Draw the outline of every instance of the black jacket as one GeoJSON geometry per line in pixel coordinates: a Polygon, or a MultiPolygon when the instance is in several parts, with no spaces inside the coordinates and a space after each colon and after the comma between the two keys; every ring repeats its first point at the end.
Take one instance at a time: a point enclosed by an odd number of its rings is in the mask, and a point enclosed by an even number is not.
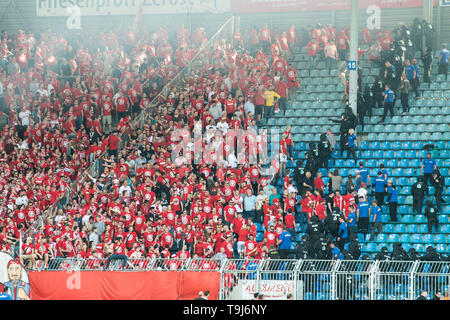
{"type": "Polygon", "coordinates": [[[424,214],[425,216],[428,220],[428,222],[432,223],[436,221],[438,221],[437,210],[434,206],[427,206],[425,209],[424,214]]]}
{"type": "Polygon", "coordinates": [[[361,247],[360,243],[356,240],[355,240],[351,242],[349,246],[349,251],[351,255],[352,255],[355,260],[358,260],[361,254],[361,247]]]}
{"type": "Polygon", "coordinates": [[[427,185],[420,181],[416,181],[418,182],[414,183],[411,189],[411,193],[413,197],[413,198],[418,200],[421,199],[423,200],[425,197],[425,195],[429,193],[427,185]]]}
{"type": "Polygon", "coordinates": [[[435,190],[443,191],[443,189],[445,185],[445,179],[439,172],[435,180],[433,177],[431,180],[432,185],[434,186],[435,190]]]}

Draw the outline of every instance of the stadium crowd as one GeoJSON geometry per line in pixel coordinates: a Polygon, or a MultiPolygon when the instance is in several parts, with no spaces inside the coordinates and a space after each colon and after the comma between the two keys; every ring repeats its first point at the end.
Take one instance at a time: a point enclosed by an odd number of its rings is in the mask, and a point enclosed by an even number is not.
{"type": "MultiPolygon", "coordinates": [[[[0,206],[0,250],[12,253],[21,233],[30,228],[37,219],[44,217],[43,226],[23,239],[20,260],[30,268],[57,268],[64,258],[106,259],[94,266],[107,268],[112,260],[121,259],[125,268],[128,260],[158,257],[250,258],[281,257],[343,259],[360,257],[357,233],[381,231],[381,214],[386,195],[392,222],[397,220],[396,206],[398,191],[382,167],[374,179],[361,162],[355,182],[349,179],[342,193],[342,179],[337,171],[330,173],[329,185],[325,186],[318,169],[326,166],[336,141],[331,131],[323,135],[318,146],[312,144],[305,161],[299,159],[292,174],[285,166],[289,162],[294,163],[292,134],[288,125],[282,134],[279,146],[280,153],[271,159],[267,158],[268,132],[257,128],[261,120],[285,108],[289,97],[301,86],[296,70],[289,62],[293,45],[306,45],[313,69],[318,59],[325,60],[331,69],[340,56],[344,60],[348,53],[349,28],[338,32],[330,25],[320,25],[297,32],[294,25],[285,32],[273,32],[267,27],[234,34],[229,41],[224,37],[208,41],[205,31],[200,28],[190,33],[183,26],[172,39],[162,27],[152,34],[146,30],[104,31],[95,36],[84,34],[71,42],[49,30],[38,35],[20,30],[14,38],[2,32],[0,51],[0,109],[7,120],[2,129],[0,140],[0,187],[2,202],[0,206]],[[256,242],[256,222],[265,226],[263,240],[256,242]],[[307,234],[294,251],[290,245],[300,232],[307,234]],[[373,184],[377,200],[370,201],[368,188],[373,184]],[[280,179],[284,182],[280,191],[275,187],[280,179]],[[232,137],[236,129],[246,133],[232,137]],[[345,242],[350,242],[350,250],[344,250],[345,242]],[[167,85],[167,97],[160,92],[167,85]],[[176,146],[182,143],[184,148],[180,153],[176,146]],[[233,152],[237,144],[245,147],[233,152]],[[189,70],[179,74],[187,65],[189,70]]],[[[366,28],[363,32],[364,41],[371,46],[367,52],[373,60],[380,60],[396,40],[396,32],[378,32],[373,34],[366,28]]],[[[355,116],[348,109],[341,119],[341,152],[345,149],[356,159],[355,116]]],[[[424,184],[444,185],[434,160],[429,157],[423,161],[424,184]]],[[[442,199],[436,196],[437,209],[427,201],[426,214],[432,227],[442,199]]],[[[385,116],[394,97],[389,90],[391,84],[385,82],[384,100],[385,116]]],[[[416,188],[415,192],[415,210],[421,211],[424,197],[416,188]]],[[[435,259],[437,254],[431,247],[424,259],[435,259]]],[[[444,47],[441,60],[448,62],[448,52],[444,47]]],[[[401,247],[396,246],[392,254],[397,258],[401,247]]],[[[385,77],[393,67],[386,62],[385,77]]],[[[387,249],[378,254],[378,259],[387,256],[387,249]]],[[[418,70],[414,68],[413,77],[418,78],[418,70]]],[[[407,78],[409,64],[405,61],[407,78]]]]}

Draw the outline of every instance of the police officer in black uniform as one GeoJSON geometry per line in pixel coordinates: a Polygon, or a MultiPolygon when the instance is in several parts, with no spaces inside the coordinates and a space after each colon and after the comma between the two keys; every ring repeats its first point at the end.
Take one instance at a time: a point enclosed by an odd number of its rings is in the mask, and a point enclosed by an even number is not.
{"type": "Polygon", "coordinates": [[[339,225],[340,225],[339,221],[339,217],[341,216],[339,208],[334,208],[333,211],[328,213],[325,219],[325,227],[326,233],[330,235],[334,238],[338,237],[339,225]]]}
{"type": "Polygon", "coordinates": [[[380,252],[375,255],[374,260],[390,260],[389,252],[387,247],[382,247],[380,252]]]}
{"type": "Polygon", "coordinates": [[[306,154],[306,161],[305,170],[311,172],[312,176],[315,176],[319,167],[319,150],[316,146],[314,142],[309,143],[309,148],[310,148],[306,154]]]}
{"type": "Polygon", "coordinates": [[[373,102],[372,106],[375,107],[383,107],[384,93],[384,86],[379,76],[376,76],[373,83],[371,87],[371,91],[373,102]]]}
{"type": "Polygon", "coordinates": [[[424,214],[428,221],[428,232],[431,233],[432,233],[432,228],[434,224],[435,227],[436,232],[438,232],[439,222],[437,214],[437,210],[433,205],[432,201],[431,200],[427,200],[426,205],[425,212],[424,214]]]}
{"type": "Polygon", "coordinates": [[[421,59],[423,63],[424,75],[424,82],[430,83],[430,71],[432,63],[433,58],[432,55],[432,49],[429,47],[427,47],[425,53],[422,50],[421,59]]]}
{"type": "Polygon", "coordinates": [[[442,198],[443,191],[445,186],[445,178],[441,175],[439,170],[434,170],[432,175],[431,182],[432,186],[434,186],[435,190],[434,197],[435,195],[436,204],[437,208],[437,212],[441,212],[441,203],[444,202],[442,198]]]}
{"type": "Polygon", "coordinates": [[[320,140],[318,147],[319,158],[318,159],[318,167],[320,168],[324,168],[328,169],[328,160],[332,152],[331,150],[331,146],[327,139],[326,134],[322,134],[321,133],[320,140]]]}
{"type": "Polygon", "coordinates": [[[361,254],[361,246],[358,240],[356,233],[352,233],[351,236],[351,240],[348,251],[352,255],[353,259],[358,260],[361,254]]]}
{"type": "Polygon", "coordinates": [[[329,242],[322,234],[316,242],[314,248],[315,255],[315,259],[322,260],[327,260],[331,259],[331,251],[329,246],[329,242]]]}
{"type": "Polygon", "coordinates": [[[411,193],[413,197],[413,211],[417,212],[417,214],[422,214],[423,201],[424,201],[426,195],[428,195],[428,187],[423,182],[423,177],[419,177],[417,182],[413,184],[412,188],[411,189],[411,193]]]}
{"type": "Polygon", "coordinates": [[[302,237],[302,241],[298,243],[296,248],[295,253],[297,259],[310,259],[312,256],[312,251],[311,247],[310,242],[307,235],[303,235],[302,237]]]}
{"type": "Polygon", "coordinates": [[[318,217],[316,216],[312,216],[306,230],[307,235],[308,234],[311,244],[315,243],[316,240],[320,238],[320,236],[324,234],[324,228],[322,222],[320,222],[318,217]]]}
{"type": "Polygon", "coordinates": [[[296,166],[293,173],[295,182],[296,182],[299,194],[302,194],[303,188],[303,180],[305,173],[305,169],[303,165],[303,160],[301,159],[297,161],[296,166]]]}

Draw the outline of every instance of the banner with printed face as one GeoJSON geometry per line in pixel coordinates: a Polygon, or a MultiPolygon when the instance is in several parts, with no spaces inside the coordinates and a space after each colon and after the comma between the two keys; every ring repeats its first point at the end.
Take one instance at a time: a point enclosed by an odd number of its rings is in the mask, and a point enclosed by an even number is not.
{"type": "Polygon", "coordinates": [[[163,271],[133,272],[89,271],[61,272],[41,271],[43,272],[29,272],[30,283],[33,289],[33,299],[38,300],[181,300],[192,300],[198,297],[198,291],[210,291],[209,300],[217,300],[220,286],[220,273],[216,272],[163,271]]]}
{"type": "MultiPolygon", "coordinates": [[[[264,300],[286,300],[288,293],[294,294],[294,281],[278,280],[260,280],[260,286],[258,292],[264,295],[264,300]]],[[[240,280],[239,284],[241,285],[242,291],[242,300],[252,300],[254,296],[255,290],[255,280],[240,280]]]]}
{"type": "Polygon", "coordinates": [[[79,8],[81,16],[121,15],[136,15],[139,7],[142,3],[142,14],[156,14],[199,13],[223,13],[230,12],[231,8],[231,0],[36,0],[36,15],[40,17],[55,16],[71,16],[74,8],[79,8]]]}

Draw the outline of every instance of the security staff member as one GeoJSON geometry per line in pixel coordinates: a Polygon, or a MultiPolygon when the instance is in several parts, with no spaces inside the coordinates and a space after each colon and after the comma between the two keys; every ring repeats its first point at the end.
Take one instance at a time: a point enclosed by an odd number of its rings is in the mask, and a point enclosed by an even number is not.
{"type": "Polygon", "coordinates": [[[390,205],[389,206],[389,210],[390,218],[392,222],[396,222],[398,221],[397,216],[398,196],[398,191],[392,180],[389,180],[388,183],[388,192],[387,190],[388,196],[388,200],[386,204],[390,205]]]}
{"type": "Polygon", "coordinates": [[[318,167],[320,168],[324,168],[328,169],[328,160],[331,154],[331,146],[327,139],[326,134],[322,134],[320,137],[320,141],[318,147],[318,155],[319,153],[318,162],[318,167]]]}
{"type": "Polygon", "coordinates": [[[441,202],[445,202],[442,198],[442,196],[445,184],[445,178],[440,174],[439,170],[435,170],[433,171],[432,184],[435,189],[435,194],[434,194],[436,202],[438,212],[441,212],[441,202]]]}
{"type": "Polygon", "coordinates": [[[289,252],[290,254],[291,240],[291,233],[287,231],[286,225],[284,228],[283,226],[283,231],[280,236],[277,242],[279,246],[280,254],[280,258],[283,259],[287,259],[289,252]]]}
{"type": "Polygon", "coordinates": [[[413,91],[415,92],[417,98],[418,96],[418,78],[417,69],[415,65],[411,64],[412,63],[408,60],[406,60],[405,63],[405,70],[406,78],[409,82],[411,85],[413,91]]]}
{"type": "Polygon", "coordinates": [[[391,117],[395,116],[394,115],[394,114],[395,94],[390,85],[386,84],[385,86],[384,99],[384,110],[382,118],[379,123],[385,122],[384,121],[389,110],[391,117]]]}
{"type": "Polygon", "coordinates": [[[378,201],[373,199],[372,203],[372,207],[370,209],[370,214],[372,222],[371,233],[371,235],[369,241],[373,241],[374,240],[375,230],[377,230],[377,234],[381,233],[382,231],[381,209],[378,205],[378,201]]]}
{"type": "Polygon", "coordinates": [[[436,161],[435,160],[431,158],[431,153],[429,152],[428,151],[426,159],[423,159],[421,166],[421,170],[420,175],[424,174],[423,175],[424,179],[424,184],[428,186],[428,180],[432,181],[432,175],[433,171],[437,169],[436,161]]]}
{"type": "Polygon", "coordinates": [[[358,231],[364,234],[364,238],[368,232],[369,220],[369,214],[370,216],[369,208],[369,204],[366,200],[365,202],[363,195],[359,197],[359,202],[357,206],[356,217],[357,215],[358,225],[358,231]]]}
{"type": "Polygon", "coordinates": [[[350,206],[349,208],[349,212],[347,218],[347,226],[349,234],[349,238],[350,237],[354,234],[355,234],[355,230],[357,223],[357,216],[353,206],[350,206]]]}
{"type": "Polygon", "coordinates": [[[413,184],[413,185],[411,189],[411,193],[413,197],[413,213],[414,211],[418,214],[422,214],[422,212],[423,202],[426,195],[428,195],[428,188],[427,186],[423,184],[423,178],[419,177],[417,182],[413,184]]]}
{"type": "Polygon", "coordinates": [[[377,202],[380,206],[380,210],[383,203],[384,203],[384,199],[386,191],[386,181],[381,171],[379,171],[375,180],[374,186],[375,190],[375,198],[377,202]]]}
{"type": "Polygon", "coordinates": [[[338,246],[340,250],[344,250],[344,246],[347,241],[349,236],[348,233],[348,229],[347,224],[344,219],[345,218],[341,216],[339,219],[340,224],[339,227],[339,233],[337,239],[336,245],[338,246]]]}
{"type": "Polygon", "coordinates": [[[364,164],[361,160],[359,163],[359,168],[358,170],[362,180],[361,182],[363,182],[370,185],[370,173],[368,169],[364,168],[364,164]]]}

